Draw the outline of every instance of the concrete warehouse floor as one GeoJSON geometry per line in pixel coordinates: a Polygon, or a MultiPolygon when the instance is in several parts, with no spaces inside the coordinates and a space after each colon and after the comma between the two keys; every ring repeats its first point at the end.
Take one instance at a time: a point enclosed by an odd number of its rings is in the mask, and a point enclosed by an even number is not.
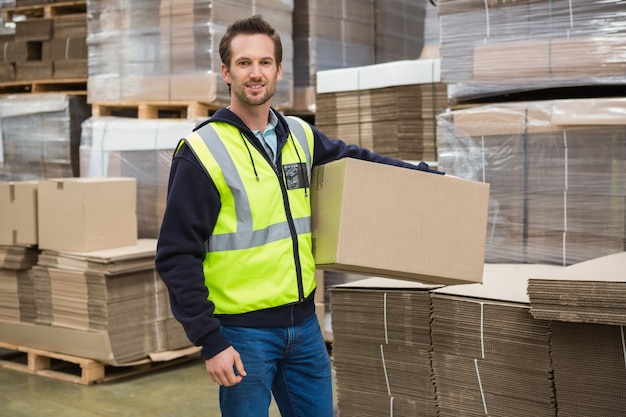
{"type": "MultiPolygon", "coordinates": [[[[178,417],[219,417],[218,396],[218,388],[206,373],[201,359],[197,358],[187,362],[158,370],[153,370],[134,376],[97,384],[87,385],[76,384],[9,369],[0,368],[0,416],[5,417],[178,417]]],[[[272,402],[269,417],[280,417],[276,404],[272,402]]]]}

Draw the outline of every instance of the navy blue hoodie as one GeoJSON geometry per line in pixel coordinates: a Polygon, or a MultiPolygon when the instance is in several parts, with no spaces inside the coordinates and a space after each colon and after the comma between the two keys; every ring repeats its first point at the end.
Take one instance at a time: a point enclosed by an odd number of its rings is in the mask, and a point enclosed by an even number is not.
{"type": "MultiPolygon", "coordinates": [[[[170,173],[167,202],[157,246],[156,267],[159,274],[168,287],[172,311],[177,320],[181,322],[189,339],[194,345],[203,347],[203,357],[209,359],[230,346],[219,330],[220,325],[251,327],[289,326],[297,324],[315,312],[314,293],[302,303],[236,315],[213,315],[214,305],[207,299],[209,290],[205,287],[202,263],[206,254],[206,243],[213,230],[220,208],[220,197],[216,188],[199,161],[187,146],[183,145],[173,158],[170,173]]],[[[339,140],[331,140],[313,126],[314,136],[313,167],[348,157],[437,173],[424,162],[415,165],[374,153],[354,145],[349,145],[339,140]]],[[[236,126],[252,145],[265,155],[262,144],[239,117],[226,108],[222,108],[195,129],[214,121],[226,122],[236,126]]],[[[285,119],[275,110],[278,120],[276,131],[279,155],[288,138],[289,128],[285,119]]],[[[265,163],[271,163],[268,156],[265,163]]]]}

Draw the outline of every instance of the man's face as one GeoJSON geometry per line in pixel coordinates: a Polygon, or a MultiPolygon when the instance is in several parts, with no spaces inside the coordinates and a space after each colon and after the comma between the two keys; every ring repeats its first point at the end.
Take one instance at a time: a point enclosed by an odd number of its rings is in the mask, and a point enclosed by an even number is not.
{"type": "Polygon", "coordinates": [[[275,93],[277,83],[282,77],[282,65],[278,65],[275,59],[274,44],[269,36],[262,34],[249,35],[241,34],[233,38],[231,45],[232,56],[229,68],[222,64],[222,75],[225,81],[231,85],[231,101],[233,105],[254,106],[262,105],[268,102],[275,93]]]}

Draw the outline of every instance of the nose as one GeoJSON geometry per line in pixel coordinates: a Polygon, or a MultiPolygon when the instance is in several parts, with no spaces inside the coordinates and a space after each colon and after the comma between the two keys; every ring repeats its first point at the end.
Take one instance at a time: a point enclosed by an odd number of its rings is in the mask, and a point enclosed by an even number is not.
{"type": "Polygon", "coordinates": [[[257,63],[253,63],[250,67],[250,78],[259,78],[261,75],[261,68],[259,64],[257,63]]]}

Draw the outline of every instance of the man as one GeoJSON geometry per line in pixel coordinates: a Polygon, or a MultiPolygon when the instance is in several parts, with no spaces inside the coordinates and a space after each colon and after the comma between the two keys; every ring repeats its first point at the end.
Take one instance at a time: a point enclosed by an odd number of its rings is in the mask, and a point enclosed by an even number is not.
{"type": "Polygon", "coordinates": [[[184,327],[190,340],[202,348],[208,374],[220,387],[220,408],[224,417],[267,416],[272,394],[283,417],[329,417],[333,415],[332,382],[330,361],[315,313],[314,294],[316,289],[311,239],[309,179],[312,167],[345,157],[351,157],[430,172],[427,164],[412,165],[329,138],[300,119],[286,118],[271,108],[271,100],[282,77],[282,49],[280,37],[260,15],[233,22],[220,42],[222,77],[231,90],[231,106],[219,110],[180,142],[172,162],[167,203],[158,243],[156,266],[170,293],[172,311],[184,327]]]}

